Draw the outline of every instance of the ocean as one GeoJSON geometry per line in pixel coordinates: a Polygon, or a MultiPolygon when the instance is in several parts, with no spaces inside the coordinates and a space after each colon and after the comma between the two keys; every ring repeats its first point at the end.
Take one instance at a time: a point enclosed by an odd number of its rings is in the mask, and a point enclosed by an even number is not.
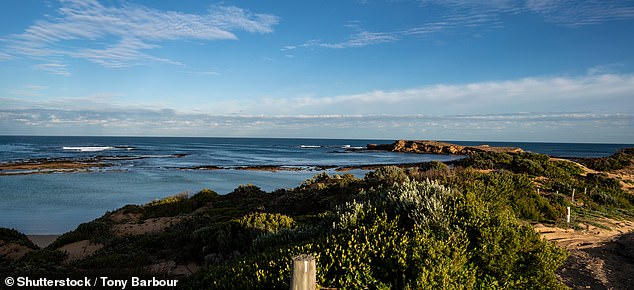
{"type": "MultiPolygon", "coordinates": [[[[16,162],[28,160],[105,160],[113,165],[84,172],[37,174],[0,175],[0,227],[14,228],[27,234],[58,234],[74,229],[81,223],[86,222],[128,204],[144,204],[150,201],[183,192],[194,193],[204,188],[208,188],[225,195],[241,184],[254,184],[267,191],[279,188],[292,188],[322,171],[322,167],[353,165],[410,163],[435,160],[444,161],[460,158],[459,156],[411,154],[384,152],[355,151],[349,149],[362,148],[371,143],[381,144],[394,142],[391,140],[235,138],[129,137],[64,137],[0,136],[0,163],[16,162]],[[231,169],[246,166],[283,166],[297,169],[274,172],[231,169]],[[218,170],[204,170],[196,169],[203,166],[226,168],[218,170]]],[[[607,156],[623,148],[634,146],[625,144],[526,143],[510,142],[484,142],[450,141],[457,144],[468,145],[488,144],[492,146],[512,146],[535,152],[564,157],[596,157],[607,156]]],[[[362,170],[354,170],[349,173],[362,177],[366,172],[362,170]]]]}

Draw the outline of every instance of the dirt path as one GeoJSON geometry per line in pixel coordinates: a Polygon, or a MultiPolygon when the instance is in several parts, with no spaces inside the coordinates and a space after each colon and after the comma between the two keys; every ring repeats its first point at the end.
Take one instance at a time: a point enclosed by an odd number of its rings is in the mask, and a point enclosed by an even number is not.
{"type": "Polygon", "coordinates": [[[564,229],[536,224],[534,229],[548,240],[555,242],[560,246],[566,248],[571,254],[558,271],[561,281],[573,289],[634,289],[634,221],[619,221],[608,219],[600,219],[596,222],[611,229],[606,229],[590,225],[581,225],[587,229],[581,230],[564,229]]]}

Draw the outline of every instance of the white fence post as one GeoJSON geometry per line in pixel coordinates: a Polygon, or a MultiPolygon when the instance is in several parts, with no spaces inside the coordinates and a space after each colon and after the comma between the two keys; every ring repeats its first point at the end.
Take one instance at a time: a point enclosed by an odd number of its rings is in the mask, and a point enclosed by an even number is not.
{"type": "Polygon", "coordinates": [[[571,213],[571,208],[569,207],[567,207],[567,216],[566,220],[567,218],[567,223],[570,223],[571,213]]]}
{"type": "Polygon", "coordinates": [[[316,290],[316,262],[314,257],[310,255],[306,254],[302,254],[297,256],[293,257],[291,278],[290,289],[293,290],[316,290]]]}

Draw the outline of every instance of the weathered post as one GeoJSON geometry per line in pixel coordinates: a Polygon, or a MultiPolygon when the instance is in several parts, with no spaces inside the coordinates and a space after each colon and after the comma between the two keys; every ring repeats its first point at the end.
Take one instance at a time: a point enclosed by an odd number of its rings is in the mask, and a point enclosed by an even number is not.
{"type": "Polygon", "coordinates": [[[567,223],[570,223],[571,213],[571,208],[569,207],[567,207],[567,223]]]}
{"type": "Polygon", "coordinates": [[[571,200],[571,203],[574,203],[575,192],[576,188],[573,188],[571,200]]]}
{"type": "Polygon", "coordinates": [[[302,254],[292,258],[292,268],[290,288],[292,290],[316,290],[316,262],[314,257],[310,255],[306,254],[302,254]]]}

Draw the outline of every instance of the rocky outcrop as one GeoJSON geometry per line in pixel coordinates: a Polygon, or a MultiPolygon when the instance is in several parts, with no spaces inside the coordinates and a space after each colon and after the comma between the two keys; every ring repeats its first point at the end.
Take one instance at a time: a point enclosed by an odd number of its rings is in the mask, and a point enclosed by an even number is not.
{"type": "Polygon", "coordinates": [[[410,153],[435,154],[466,155],[471,155],[478,152],[503,152],[507,153],[512,152],[523,152],[522,148],[508,147],[492,147],[488,145],[469,146],[465,146],[443,142],[424,140],[398,140],[391,144],[367,144],[367,150],[375,150],[410,153]]]}

